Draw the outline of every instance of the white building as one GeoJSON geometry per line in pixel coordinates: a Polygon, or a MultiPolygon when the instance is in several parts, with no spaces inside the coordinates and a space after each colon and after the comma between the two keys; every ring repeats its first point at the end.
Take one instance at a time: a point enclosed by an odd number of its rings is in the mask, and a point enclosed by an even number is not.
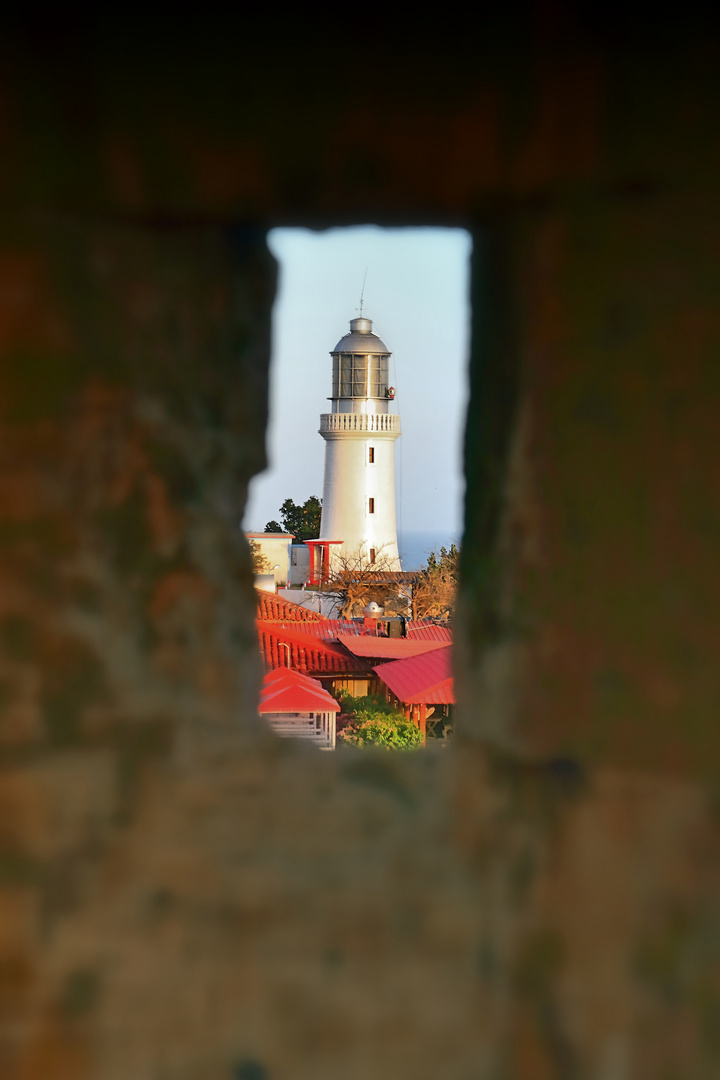
{"type": "Polygon", "coordinates": [[[331,352],[333,363],[331,412],[321,415],[319,432],[326,442],[322,514],[319,540],[309,542],[316,551],[311,576],[314,581],[327,573],[328,565],[339,553],[348,558],[359,556],[364,565],[377,563],[384,570],[400,571],[401,567],[398,553],[395,500],[394,455],[395,442],[400,434],[400,416],[390,410],[396,393],[389,383],[389,349],[373,332],[371,319],[360,317],[350,321],[350,333],[345,335],[331,352]]]}
{"type": "Polygon", "coordinates": [[[285,533],[250,532],[246,530],[245,535],[248,541],[256,545],[261,555],[265,558],[267,563],[266,572],[261,572],[261,576],[268,578],[271,574],[274,586],[283,585],[289,580],[291,564],[291,553],[293,534],[285,533]]]}

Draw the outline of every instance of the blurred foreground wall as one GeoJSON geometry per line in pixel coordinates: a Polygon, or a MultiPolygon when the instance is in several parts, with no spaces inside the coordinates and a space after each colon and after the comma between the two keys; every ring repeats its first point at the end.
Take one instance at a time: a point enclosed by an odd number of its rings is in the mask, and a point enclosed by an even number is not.
{"type": "Polygon", "coordinates": [[[515,1080],[707,1080],[720,1074],[720,844],[718,408],[720,404],[720,38],[689,13],[647,25],[550,6],[491,18],[466,34],[418,16],[403,31],[352,13],[311,29],[299,19],[186,17],[144,22],[15,15],[0,46],[0,432],[0,1075],[5,1080],[515,1080]],[[452,750],[415,756],[318,754],[274,740],[252,721],[258,671],[249,565],[237,531],[249,478],[263,466],[274,265],[263,240],[269,226],[360,224],[458,224],[474,231],[472,396],[466,442],[467,503],[458,674],[463,700],[461,732],[452,750]]]}

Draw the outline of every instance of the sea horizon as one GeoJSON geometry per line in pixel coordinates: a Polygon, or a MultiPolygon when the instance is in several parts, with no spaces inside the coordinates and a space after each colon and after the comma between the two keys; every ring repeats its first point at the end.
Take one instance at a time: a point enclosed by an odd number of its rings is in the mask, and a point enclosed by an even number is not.
{"type": "Polygon", "coordinates": [[[461,531],[453,533],[447,530],[405,530],[398,539],[398,544],[402,569],[406,571],[420,570],[426,566],[429,555],[434,551],[439,553],[441,547],[449,548],[453,543],[459,545],[461,538],[461,531]]]}

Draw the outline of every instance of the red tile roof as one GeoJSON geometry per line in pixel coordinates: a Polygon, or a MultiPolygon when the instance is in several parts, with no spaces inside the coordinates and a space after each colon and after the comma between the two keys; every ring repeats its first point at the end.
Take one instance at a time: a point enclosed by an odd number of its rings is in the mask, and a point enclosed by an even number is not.
{"type": "Polygon", "coordinates": [[[266,668],[271,669],[289,667],[306,674],[368,673],[370,669],[366,663],[356,658],[340,645],[334,642],[324,642],[317,637],[299,630],[289,629],[274,622],[257,620],[257,626],[261,652],[266,668]]]}
{"type": "Polygon", "coordinates": [[[280,713],[340,712],[340,705],[322,686],[320,682],[291,669],[280,668],[266,674],[262,685],[259,708],[259,714],[280,713]]]}
{"type": "Polygon", "coordinates": [[[393,659],[406,658],[444,647],[447,643],[443,641],[426,640],[422,639],[415,640],[406,638],[390,638],[382,636],[360,636],[340,633],[337,640],[356,656],[393,659]]]}
{"type": "Polygon", "coordinates": [[[452,646],[445,646],[416,656],[376,666],[373,670],[403,704],[450,704],[455,702],[451,661],[452,653],[452,646]]]}
{"type": "Polygon", "coordinates": [[[257,607],[257,618],[264,620],[302,622],[316,622],[324,620],[324,616],[303,607],[298,604],[282,599],[271,593],[264,592],[256,589],[257,607]]]}

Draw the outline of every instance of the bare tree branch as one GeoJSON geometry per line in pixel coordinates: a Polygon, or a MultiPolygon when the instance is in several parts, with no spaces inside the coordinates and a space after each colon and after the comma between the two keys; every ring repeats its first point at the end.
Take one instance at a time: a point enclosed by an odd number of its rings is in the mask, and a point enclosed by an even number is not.
{"type": "Polygon", "coordinates": [[[386,614],[409,614],[410,587],[406,576],[398,572],[383,548],[377,550],[374,562],[370,563],[365,550],[361,546],[356,552],[333,554],[330,577],[323,590],[337,599],[341,616],[345,618],[362,615],[365,608],[373,601],[385,609],[386,614]]]}

